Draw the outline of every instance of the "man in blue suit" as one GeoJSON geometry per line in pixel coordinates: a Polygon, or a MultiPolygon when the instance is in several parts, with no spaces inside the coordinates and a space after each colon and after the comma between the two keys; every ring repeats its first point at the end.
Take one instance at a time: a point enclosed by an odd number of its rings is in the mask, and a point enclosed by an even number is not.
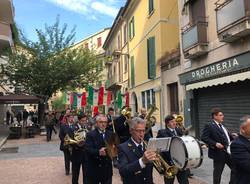
{"type": "Polygon", "coordinates": [[[138,117],[134,117],[136,118],[133,118],[130,124],[130,128],[131,138],[118,146],[118,166],[119,172],[122,178],[123,184],[130,184],[134,183],[139,184],[153,184],[153,179],[152,174],[153,166],[152,161],[156,159],[156,153],[152,151],[147,150],[146,152],[145,150],[145,146],[143,142],[145,132],[145,128],[146,124],[144,120],[138,117]]]}
{"type": "MultiPolygon", "coordinates": [[[[228,152],[227,153],[227,149],[230,143],[233,138],[229,132],[227,130],[222,124],[222,123],[224,119],[224,115],[222,111],[218,108],[213,108],[212,111],[211,115],[213,120],[208,124],[204,127],[201,138],[208,146],[208,157],[212,159],[213,159],[213,164],[214,168],[213,173],[213,184],[220,184],[221,179],[221,175],[223,171],[225,164],[227,164],[232,170],[232,161],[228,152]]],[[[233,183],[233,173],[231,170],[231,174],[230,183],[233,183]]]]}
{"type": "Polygon", "coordinates": [[[250,117],[249,115],[242,118],[241,119],[240,133],[239,137],[235,139],[232,143],[230,147],[231,149],[231,155],[233,162],[235,170],[235,184],[245,184],[250,182],[250,117]]]}

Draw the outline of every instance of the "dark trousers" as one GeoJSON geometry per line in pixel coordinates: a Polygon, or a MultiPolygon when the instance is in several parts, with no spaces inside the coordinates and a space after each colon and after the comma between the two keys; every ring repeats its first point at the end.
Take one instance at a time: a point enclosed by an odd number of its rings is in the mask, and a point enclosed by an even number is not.
{"type": "Polygon", "coordinates": [[[70,165],[71,155],[69,150],[68,149],[64,149],[63,151],[64,153],[64,157],[65,169],[65,173],[68,174],[69,174],[70,170],[70,165]]]}
{"type": "Polygon", "coordinates": [[[80,169],[82,167],[83,180],[83,184],[86,184],[87,183],[86,178],[86,169],[84,169],[85,161],[85,155],[84,151],[80,150],[77,150],[73,149],[72,152],[72,184],[78,184],[80,169]]]}
{"type": "Polygon", "coordinates": [[[50,125],[46,125],[46,129],[47,141],[50,141],[51,140],[52,132],[52,126],[50,125]]]}
{"type": "MultiPolygon", "coordinates": [[[[177,179],[179,183],[180,184],[189,184],[188,177],[188,171],[186,170],[179,170],[177,174],[176,175],[177,179]]],[[[174,184],[175,177],[173,178],[168,178],[164,177],[164,180],[165,184],[174,184]]]]}
{"type": "Polygon", "coordinates": [[[108,180],[104,181],[100,180],[100,179],[92,177],[88,177],[87,180],[87,184],[112,184],[112,175],[108,180]]]}
{"type": "Polygon", "coordinates": [[[227,164],[230,169],[231,169],[231,173],[230,180],[229,184],[233,184],[234,180],[234,175],[232,169],[232,162],[229,155],[227,155],[225,160],[213,160],[213,168],[214,166],[213,173],[213,184],[220,184],[222,172],[223,172],[225,164],[227,164]]]}

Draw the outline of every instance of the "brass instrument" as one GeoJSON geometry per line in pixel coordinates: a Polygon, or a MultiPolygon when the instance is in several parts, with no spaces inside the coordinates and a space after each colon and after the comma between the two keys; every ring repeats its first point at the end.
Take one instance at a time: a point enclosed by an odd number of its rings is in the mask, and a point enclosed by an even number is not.
{"type": "Polygon", "coordinates": [[[157,109],[158,111],[158,108],[154,105],[150,105],[150,107],[145,118],[146,122],[146,134],[150,129],[151,128],[155,125],[156,121],[156,117],[151,115],[154,113],[157,109]]]}
{"type": "Polygon", "coordinates": [[[80,146],[81,144],[82,146],[83,142],[85,142],[87,131],[86,129],[80,129],[74,132],[74,139],[72,139],[67,133],[64,139],[64,146],[75,144],[80,146]]]}
{"type": "Polygon", "coordinates": [[[183,128],[184,126],[184,117],[181,115],[176,115],[175,119],[176,123],[179,128],[183,128]]]}
{"type": "MultiPolygon", "coordinates": [[[[153,165],[154,167],[160,175],[162,175],[167,178],[172,178],[177,174],[178,170],[178,169],[176,166],[172,166],[167,163],[160,154],[159,150],[158,152],[157,150],[156,153],[158,159],[153,161],[153,165]]],[[[147,143],[144,141],[143,141],[146,146],[147,146],[147,143]]]]}
{"type": "Polygon", "coordinates": [[[121,112],[122,115],[126,117],[126,121],[123,123],[129,125],[131,120],[131,108],[129,107],[125,107],[121,112]]]}

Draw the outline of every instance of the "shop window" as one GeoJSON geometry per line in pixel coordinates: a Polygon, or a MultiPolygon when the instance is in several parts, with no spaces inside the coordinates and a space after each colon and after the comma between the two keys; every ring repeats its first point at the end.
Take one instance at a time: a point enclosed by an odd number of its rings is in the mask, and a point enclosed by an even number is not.
{"type": "Polygon", "coordinates": [[[170,110],[171,114],[176,113],[178,114],[179,112],[179,106],[178,101],[179,103],[178,96],[178,83],[171,83],[173,84],[169,84],[168,86],[170,106],[170,110]]]}

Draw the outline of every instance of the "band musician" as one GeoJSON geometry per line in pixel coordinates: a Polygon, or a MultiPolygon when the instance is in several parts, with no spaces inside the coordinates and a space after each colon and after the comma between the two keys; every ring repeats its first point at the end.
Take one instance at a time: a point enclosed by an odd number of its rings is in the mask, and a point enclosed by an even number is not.
{"type": "Polygon", "coordinates": [[[139,184],[153,184],[153,179],[152,175],[153,165],[151,161],[155,160],[156,158],[156,153],[152,151],[145,151],[145,146],[143,142],[145,131],[145,129],[146,125],[144,120],[138,117],[134,117],[130,123],[130,128],[131,138],[118,146],[118,166],[119,172],[122,178],[123,184],[130,184],[134,183],[139,184]]]}
{"type": "Polygon", "coordinates": [[[110,138],[112,132],[106,130],[107,124],[107,118],[104,114],[100,114],[96,116],[96,128],[93,130],[87,133],[85,145],[86,149],[87,156],[86,165],[86,174],[87,184],[111,184],[112,182],[112,177],[113,173],[112,166],[112,161],[110,157],[108,156],[107,151],[106,143],[105,145],[105,140],[110,138]]]}
{"type": "MultiPolygon", "coordinates": [[[[82,167],[83,180],[83,184],[87,183],[86,182],[86,178],[85,174],[86,170],[85,165],[86,159],[86,155],[85,144],[83,140],[81,143],[72,145],[72,184],[78,184],[80,169],[82,167]]],[[[78,115],[78,121],[74,126],[74,132],[81,130],[87,131],[87,116],[85,115],[78,115]]]]}
{"type": "MultiPolygon", "coordinates": [[[[176,127],[176,124],[175,117],[171,115],[167,115],[165,119],[165,124],[166,128],[158,131],[157,138],[169,137],[178,136],[182,136],[183,134],[182,130],[181,129],[176,127]]],[[[188,171],[186,170],[179,170],[176,175],[177,179],[180,184],[189,184],[188,177],[188,171]]],[[[165,152],[162,152],[162,156],[166,162],[170,165],[174,165],[174,164],[171,158],[169,151],[165,152]]],[[[175,179],[175,177],[171,178],[168,178],[164,177],[164,180],[165,184],[173,184],[175,179]]]]}

